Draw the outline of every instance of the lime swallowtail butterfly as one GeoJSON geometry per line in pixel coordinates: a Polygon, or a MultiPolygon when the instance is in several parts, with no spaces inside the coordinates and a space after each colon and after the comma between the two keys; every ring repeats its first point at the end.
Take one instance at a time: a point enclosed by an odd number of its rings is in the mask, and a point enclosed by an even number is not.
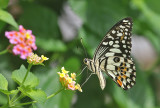
{"type": "Polygon", "coordinates": [[[104,72],[113,79],[114,82],[119,86],[125,90],[130,89],[134,84],[135,86],[136,72],[135,65],[130,55],[131,51],[131,45],[132,47],[131,41],[132,21],[132,19],[130,18],[125,18],[121,20],[116,24],[112,27],[100,43],[95,52],[94,55],[93,59],[84,58],[84,63],[87,65],[88,69],[94,73],[98,76],[102,90],[105,88],[106,82],[104,76],[102,72],[104,72]]]}

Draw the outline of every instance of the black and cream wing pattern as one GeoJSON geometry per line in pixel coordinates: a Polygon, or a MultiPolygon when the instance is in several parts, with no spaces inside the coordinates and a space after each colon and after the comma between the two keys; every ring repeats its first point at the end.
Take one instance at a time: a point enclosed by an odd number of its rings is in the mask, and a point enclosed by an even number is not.
{"type": "Polygon", "coordinates": [[[98,67],[98,71],[97,69],[94,70],[98,72],[94,72],[97,74],[100,81],[101,88],[104,89],[105,85],[105,81],[104,77],[101,73],[101,71],[104,72],[112,78],[116,84],[126,90],[130,88],[135,84],[136,74],[135,64],[134,64],[133,60],[130,55],[131,51],[132,44],[131,43],[131,39],[132,23],[132,19],[130,18],[125,18],[121,20],[116,24],[112,27],[103,39],[97,48],[94,55],[93,60],[92,60],[95,65],[95,67],[98,67]]]}

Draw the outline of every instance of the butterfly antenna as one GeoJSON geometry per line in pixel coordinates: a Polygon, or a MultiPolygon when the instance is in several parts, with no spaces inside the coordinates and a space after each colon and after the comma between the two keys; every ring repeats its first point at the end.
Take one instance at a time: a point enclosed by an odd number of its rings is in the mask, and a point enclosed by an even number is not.
{"type": "Polygon", "coordinates": [[[81,37],[81,42],[84,52],[87,58],[87,53],[83,44],[83,39],[81,37]]]}
{"type": "Polygon", "coordinates": [[[80,73],[80,74],[77,75],[77,77],[83,73],[87,66],[85,66],[80,73]]]}
{"type": "Polygon", "coordinates": [[[87,79],[86,79],[84,83],[83,81],[83,85],[82,83],[81,88],[89,79],[94,73],[91,73],[87,79]]]}

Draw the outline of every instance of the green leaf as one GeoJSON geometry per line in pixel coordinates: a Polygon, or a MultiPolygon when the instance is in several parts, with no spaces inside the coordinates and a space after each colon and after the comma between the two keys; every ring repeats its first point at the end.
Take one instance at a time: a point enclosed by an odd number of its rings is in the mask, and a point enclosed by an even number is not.
{"type": "Polygon", "coordinates": [[[47,97],[46,93],[44,91],[40,90],[33,90],[25,92],[27,93],[27,96],[36,101],[39,103],[44,103],[46,101],[47,97]]]}
{"type": "Polygon", "coordinates": [[[1,20],[13,26],[17,29],[18,29],[18,25],[15,21],[11,14],[1,9],[0,10],[0,20],[1,20]]]}
{"type": "Polygon", "coordinates": [[[17,88],[23,93],[23,95],[27,96],[34,100],[34,101],[38,101],[37,102],[42,104],[43,103],[46,101],[47,97],[46,93],[43,91],[39,89],[33,89],[21,87],[17,88]]]}
{"type": "Polygon", "coordinates": [[[0,8],[6,8],[8,6],[9,0],[0,0],[0,8]]]}
{"type": "MultiPolygon", "coordinates": [[[[27,71],[27,69],[23,66],[25,65],[21,65],[20,69],[13,71],[12,75],[12,79],[20,85],[21,85],[22,82],[24,78],[27,71]]],[[[24,83],[24,86],[27,87],[32,87],[30,88],[35,87],[39,84],[39,82],[38,78],[32,73],[30,71],[24,83]]]]}
{"type": "Polygon", "coordinates": [[[1,74],[0,75],[0,90],[1,92],[6,91],[8,91],[8,82],[5,77],[1,74]]]}
{"type": "Polygon", "coordinates": [[[1,101],[0,99],[0,105],[3,105],[7,103],[7,99],[6,95],[5,95],[1,93],[0,92],[0,97],[1,101]]]}

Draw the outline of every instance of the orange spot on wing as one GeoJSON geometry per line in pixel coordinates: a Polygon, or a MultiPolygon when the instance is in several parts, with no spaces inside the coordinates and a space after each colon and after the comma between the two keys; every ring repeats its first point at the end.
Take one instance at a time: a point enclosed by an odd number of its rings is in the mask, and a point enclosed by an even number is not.
{"type": "Polygon", "coordinates": [[[121,76],[118,76],[119,81],[121,78],[121,76]]]}
{"type": "Polygon", "coordinates": [[[117,83],[121,86],[122,86],[122,82],[119,80],[117,80],[117,83]]]}
{"type": "Polygon", "coordinates": [[[126,75],[121,76],[125,79],[126,79],[126,75]]]}
{"type": "Polygon", "coordinates": [[[118,71],[120,71],[120,67],[118,67],[118,71]]]}
{"type": "Polygon", "coordinates": [[[123,71],[127,71],[127,68],[126,68],[124,69],[123,70],[123,71]]]}
{"type": "Polygon", "coordinates": [[[125,35],[124,36],[124,31],[123,34],[121,37],[121,41],[122,41],[125,35]]]}

